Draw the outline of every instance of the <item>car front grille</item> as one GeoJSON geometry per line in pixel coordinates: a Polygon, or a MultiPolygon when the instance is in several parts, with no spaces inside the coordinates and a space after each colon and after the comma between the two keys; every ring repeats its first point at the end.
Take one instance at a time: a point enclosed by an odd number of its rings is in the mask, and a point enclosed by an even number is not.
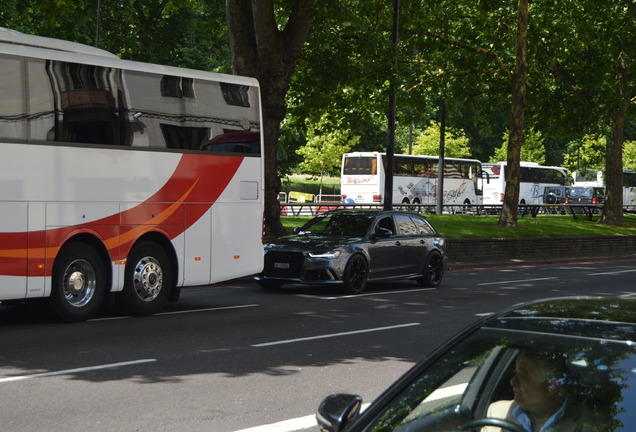
{"type": "Polygon", "coordinates": [[[302,253],[278,252],[275,251],[269,252],[265,255],[265,265],[264,272],[265,276],[272,277],[299,278],[302,272],[304,257],[302,253]]]}

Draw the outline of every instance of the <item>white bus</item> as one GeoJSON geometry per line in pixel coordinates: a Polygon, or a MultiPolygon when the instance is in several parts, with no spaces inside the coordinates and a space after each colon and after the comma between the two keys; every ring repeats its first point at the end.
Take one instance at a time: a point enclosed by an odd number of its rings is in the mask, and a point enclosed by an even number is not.
{"type": "MultiPolygon", "coordinates": [[[[355,152],[343,154],[341,170],[341,193],[343,201],[359,203],[383,203],[384,195],[386,160],[386,154],[377,152],[355,152]]],[[[394,155],[393,204],[436,204],[438,191],[438,156],[394,155]]],[[[470,159],[444,158],[443,204],[482,204],[481,177],[481,164],[478,160],[470,159]]]]}
{"type": "MultiPolygon", "coordinates": [[[[604,172],[599,170],[586,169],[588,170],[575,171],[572,173],[573,185],[576,186],[588,186],[605,188],[604,172]]],[[[623,206],[632,206],[636,205],[636,172],[625,169],[623,172],[623,206]]]]}
{"type": "Polygon", "coordinates": [[[80,321],[92,317],[111,292],[132,314],[147,315],[159,311],[167,300],[177,300],[182,286],[205,285],[260,272],[263,260],[262,239],[263,196],[260,93],[256,79],[121,60],[110,53],[81,44],[27,35],[0,27],[0,269],[0,300],[4,303],[13,300],[46,298],[52,312],[63,321],[80,321]]]}
{"type": "MultiPolygon", "coordinates": [[[[561,167],[548,166],[544,166],[531,162],[521,162],[520,169],[520,181],[519,204],[542,204],[544,190],[546,186],[568,185],[568,178],[566,169],[561,167]]],[[[482,164],[485,175],[484,182],[484,204],[502,204],[505,192],[505,176],[506,162],[499,162],[495,163],[486,163],[482,164]]]]}

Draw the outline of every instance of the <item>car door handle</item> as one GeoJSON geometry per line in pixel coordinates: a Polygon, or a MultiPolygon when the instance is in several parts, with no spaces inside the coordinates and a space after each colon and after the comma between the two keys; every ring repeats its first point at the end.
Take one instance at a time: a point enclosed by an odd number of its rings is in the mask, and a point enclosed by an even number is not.
{"type": "Polygon", "coordinates": [[[400,246],[401,245],[400,241],[396,241],[395,244],[396,246],[400,246]]]}
{"type": "Polygon", "coordinates": [[[420,241],[420,244],[425,244],[426,242],[422,239],[420,239],[419,243],[420,241]]]}

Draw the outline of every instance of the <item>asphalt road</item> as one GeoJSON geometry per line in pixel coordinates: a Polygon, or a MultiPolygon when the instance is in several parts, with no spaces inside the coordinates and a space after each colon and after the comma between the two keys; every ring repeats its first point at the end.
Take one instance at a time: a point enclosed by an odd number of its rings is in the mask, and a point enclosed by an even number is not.
{"type": "Polygon", "coordinates": [[[324,395],[345,391],[360,394],[367,403],[416,362],[442,342],[482,315],[525,300],[568,295],[627,295],[636,293],[636,259],[620,261],[580,263],[563,265],[451,271],[438,289],[421,289],[413,282],[372,285],[365,295],[345,296],[337,288],[291,287],[280,293],[265,293],[247,279],[216,286],[185,290],[180,302],[159,315],[140,319],[111,313],[81,324],[58,324],[45,319],[36,305],[0,308],[0,431],[142,431],[285,432],[302,429],[314,431],[312,416],[324,395]]]}

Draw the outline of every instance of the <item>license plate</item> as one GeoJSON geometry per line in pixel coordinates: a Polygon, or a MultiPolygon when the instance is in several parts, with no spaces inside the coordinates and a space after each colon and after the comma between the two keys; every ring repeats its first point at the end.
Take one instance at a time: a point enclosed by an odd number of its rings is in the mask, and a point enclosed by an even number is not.
{"type": "Polygon", "coordinates": [[[274,263],[274,268],[283,269],[288,269],[290,268],[290,264],[288,263],[280,263],[276,262],[278,263],[274,263]]]}

